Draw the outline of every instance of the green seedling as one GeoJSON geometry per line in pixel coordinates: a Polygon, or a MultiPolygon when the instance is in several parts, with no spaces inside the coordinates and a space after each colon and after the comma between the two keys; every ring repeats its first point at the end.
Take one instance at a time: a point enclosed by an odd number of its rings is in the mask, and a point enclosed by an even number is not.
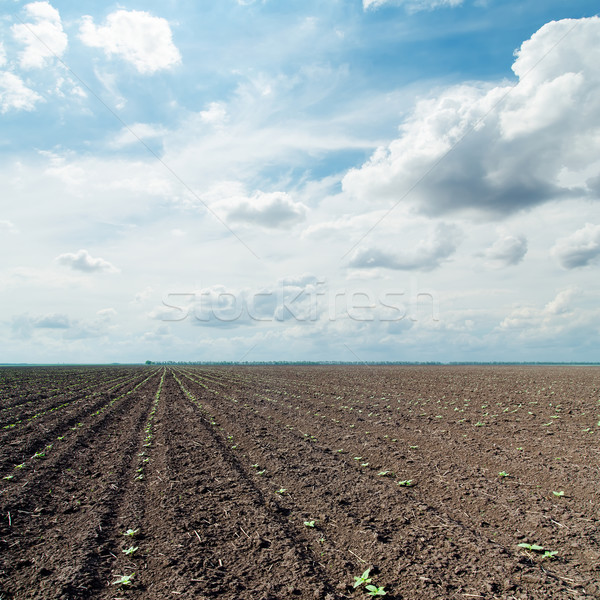
{"type": "Polygon", "coordinates": [[[546,550],[543,555],[542,558],[545,559],[547,558],[551,559],[558,554],[558,551],[552,551],[546,550]]]}
{"type": "Polygon", "coordinates": [[[536,544],[520,543],[517,546],[531,551],[533,551],[540,552],[545,550],[542,546],[536,544]]]}
{"type": "Polygon", "coordinates": [[[282,495],[287,491],[286,488],[281,488],[276,491],[277,494],[282,495]]]}
{"type": "Polygon", "coordinates": [[[125,554],[129,556],[134,554],[139,548],[140,547],[136,547],[132,546],[129,548],[121,551],[125,554]]]}
{"type": "Polygon", "coordinates": [[[379,587],[378,587],[374,585],[367,585],[366,588],[368,590],[367,594],[374,597],[377,596],[383,596],[387,595],[386,591],[385,591],[383,586],[379,587]]]}
{"type": "Polygon", "coordinates": [[[45,458],[46,455],[45,452],[41,451],[39,451],[35,453],[32,458],[45,458]]]}
{"type": "Polygon", "coordinates": [[[565,492],[563,491],[552,491],[553,495],[557,497],[563,497],[565,494],[565,492]]]}
{"type": "Polygon", "coordinates": [[[8,475],[2,478],[5,480],[10,480],[14,478],[14,476],[12,475],[8,475]]]}
{"type": "Polygon", "coordinates": [[[498,473],[498,476],[503,478],[510,477],[510,474],[504,471],[502,471],[498,473]]]}
{"type": "Polygon", "coordinates": [[[262,471],[257,471],[257,475],[262,475],[267,471],[265,470],[260,470],[262,471]]]}
{"type": "Polygon", "coordinates": [[[132,584],[132,579],[135,573],[131,573],[130,575],[124,575],[120,577],[115,581],[114,580],[113,585],[126,586],[128,586],[132,584]]]}
{"type": "Polygon", "coordinates": [[[413,480],[411,479],[407,480],[399,481],[398,480],[397,485],[405,487],[411,487],[413,484],[413,480]]]}
{"type": "Polygon", "coordinates": [[[132,538],[137,536],[139,532],[139,528],[135,529],[131,529],[131,528],[127,530],[123,535],[128,537],[132,537],[132,538]]]}
{"type": "Polygon", "coordinates": [[[304,526],[311,528],[315,528],[316,524],[316,521],[314,520],[310,521],[304,521],[304,526]]]}
{"type": "Polygon", "coordinates": [[[370,567],[363,572],[361,576],[354,576],[354,583],[352,587],[357,588],[363,584],[370,584],[371,582],[371,578],[369,577],[370,571],[370,567]]]}
{"type": "Polygon", "coordinates": [[[392,477],[395,475],[392,471],[391,471],[385,470],[378,473],[378,476],[387,477],[385,476],[392,477]]]}

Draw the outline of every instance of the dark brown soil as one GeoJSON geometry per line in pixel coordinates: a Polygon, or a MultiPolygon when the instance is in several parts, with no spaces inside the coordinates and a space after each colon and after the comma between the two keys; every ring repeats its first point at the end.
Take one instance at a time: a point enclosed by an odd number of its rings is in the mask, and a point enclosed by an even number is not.
{"type": "Polygon", "coordinates": [[[369,598],[365,585],[353,588],[354,578],[370,568],[371,585],[382,586],[390,599],[600,599],[600,369],[585,367],[151,367],[126,368],[0,369],[0,600],[217,598],[247,600],[369,598]],[[544,550],[522,548],[518,544],[536,544],[544,550]],[[115,582],[131,574],[130,584],[115,582]]]}

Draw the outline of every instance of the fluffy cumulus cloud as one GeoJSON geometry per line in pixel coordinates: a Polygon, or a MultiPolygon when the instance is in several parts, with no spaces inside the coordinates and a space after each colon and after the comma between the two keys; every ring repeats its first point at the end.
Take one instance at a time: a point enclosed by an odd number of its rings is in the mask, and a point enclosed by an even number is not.
{"type": "Polygon", "coordinates": [[[422,10],[431,10],[442,7],[452,7],[461,5],[464,0],[363,0],[363,6],[365,10],[372,9],[376,9],[384,5],[404,5],[409,11],[414,12],[422,10]]]}
{"type": "Polygon", "coordinates": [[[249,197],[241,196],[221,200],[216,206],[218,212],[224,215],[227,222],[274,229],[279,228],[288,228],[304,220],[307,208],[303,203],[295,201],[289,194],[282,192],[267,193],[259,191],[249,197]]]}
{"type": "Polygon", "coordinates": [[[558,240],[552,250],[552,253],[557,259],[563,268],[568,269],[574,269],[580,267],[584,267],[599,262],[600,258],[600,225],[595,225],[588,222],[584,227],[578,230],[571,235],[558,240]]]}
{"type": "Polygon", "coordinates": [[[528,248],[527,239],[521,235],[513,235],[509,233],[504,233],[485,251],[484,256],[493,264],[497,266],[508,266],[515,265],[521,262],[526,254],[528,248]]]}
{"type": "Polygon", "coordinates": [[[11,110],[20,110],[29,111],[34,110],[37,103],[43,100],[42,96],[33,90],[27,87],[21,78],[13,73],[6,71],[0,71],[0,113],[6,113],[11,110]]]}
{"type": "Polygon", "coordinates": [[[27,69],[42,68],[54,59],[63,55],[68,45],[68,38],[63,29],[59,12],[48,2],[35,2],[25,5],[24,9],[29,21],[13,25],[11,29],[14,38],[25,47],[19,55],[20,66],[27,69]]]}
{"type": "Polygon", "coordinates": [[[121,9],[109,14],[104,25],[96,25],[91,16],[84,16],[80,31],[80,38],[84,44],[93,47],[102,48],[108,56],[117,56],[130,63],[142,74],[152,74],[160,70],[169,69],[181,62],[181,55],[172,40],[172,34],[169,24],[165,19],[151,15],[147,12],[134,10],[129,11],[121,9]]]}
{"type": "Polygon", "coordinates": [[[365,269],[380,267],[397,270],[414,270],[429,271],[438,267],[454,253],[460,241],[460,233],[457,227],[451,225],[439,224],[429,238],[420,242],[412,252],[395,252],[371,247],[358,249],[349,262],[349,267],[365,269]]]}
{"type": "Polygon", "coordinates": [[[546,201],[591,194],[586,181],[600,154],[600,105],[596,100],[600,93],[600,17],[576,20],[569,19],[547,23],[520,47],[512,68],[519,81],[517,86],[461,85],[447,89],[436,97],[420,101],[400,129],[400,136],[385,147],[378,149],[362,167],[350,171],[343,180],[344,191],[361,198],[415,204],[422,213],[433,215],[462,211],[497,218],[546,201]]]}
{"type": "Polygon", "coordinates": [[[75,270],[89,273],[94,272],[118,272],[118,269],[109,262],[99,257],[92,257],[87,250],[82,249],[75,253],[65,253],[60,255],[56,259],[59,264],[69,267],[75,270]]]}

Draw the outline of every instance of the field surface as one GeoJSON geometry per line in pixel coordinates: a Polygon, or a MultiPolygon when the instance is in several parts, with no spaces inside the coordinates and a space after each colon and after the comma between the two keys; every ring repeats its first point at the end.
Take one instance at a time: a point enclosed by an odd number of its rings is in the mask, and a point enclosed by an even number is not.
{"type": "Polygon", "coordinates": [[[600,369],[589,367],[150,367],[0,368],[0,600],[159,599],[225,599],[248,600],[369,598],[378,591],[391,599],[600,599],[600,369]],[[355,588],[352,584],[368,569],[367,579],[355,588]]]}

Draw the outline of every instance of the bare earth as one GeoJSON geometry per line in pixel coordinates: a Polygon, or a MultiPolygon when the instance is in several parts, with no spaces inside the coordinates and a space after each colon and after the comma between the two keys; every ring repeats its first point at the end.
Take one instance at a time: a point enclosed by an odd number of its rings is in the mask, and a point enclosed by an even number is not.
{"type": "Polygon", "coordinates": [[[0,599],[226,599],[247,600],[368,598],[366,584],[353,588],[354,578],[369,568],[370,584],[385,590],[389,599],[600,599],[600,367],[162,367],[0,368],[0,599]]]}

